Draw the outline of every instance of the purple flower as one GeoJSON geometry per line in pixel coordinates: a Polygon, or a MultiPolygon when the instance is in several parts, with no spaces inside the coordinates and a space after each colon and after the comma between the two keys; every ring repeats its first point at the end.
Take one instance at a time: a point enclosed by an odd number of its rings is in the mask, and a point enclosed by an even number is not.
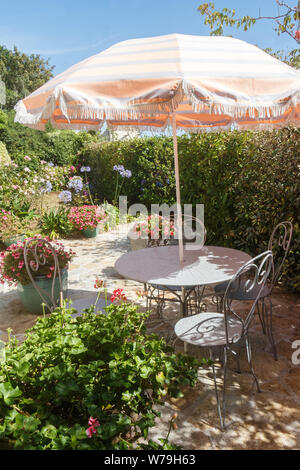
{"type": "Polygon", "coordinates": [[[131,170],[125,170],[125,176],[126,178],[130,178],[132,175],[132,174],[131,170]]]}
{"type": "Polygon", "coordinates": [[[87,167],[82,166],[80,170],[82,173],[85,172],[90,172],[91,170],[91,168],[87,166],[87,167]]]}
{"type": "Polygon", "coordinates": [[[50,167],[54,167],[54,163],[53,162],[49,162],[48,165],[50,167]]]}
{"type": "Polygon", "coordinates": [[[157,181],[156,184],[157,187],[162,187],[163,185],[161,182],[157,181]]]}
{"type": "Polygon", "coordinates": [[[52,191],[52,184],[48,181],[47,180],[44,186],[40,188],[40,191],[43,193],[47,193],[52,191]]]}
{"type": "Polygon", "coordinates": [[[72,196],[71,192],[66,190],[67,191],[63,191],[59,194],[59,198],[61,202],[66,203],[71,202],[72,198],[72,196]]]}
{"type": "Polygon", "coordinates": [[[74,189],[76,193],[79,193],[83,188],[83,183],[81,177],[74,177],[69,181],[68,186],[68,188],[73,189],[74,189]]]}

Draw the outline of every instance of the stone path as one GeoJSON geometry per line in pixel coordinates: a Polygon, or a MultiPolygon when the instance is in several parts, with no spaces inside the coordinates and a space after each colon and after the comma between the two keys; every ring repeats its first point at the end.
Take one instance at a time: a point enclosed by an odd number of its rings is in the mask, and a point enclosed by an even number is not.
{"type": "MultiPolygon", "coordinates": [[[[235,363],[231,358],[227,384],[227,419],[228,429],[224,432],[220,432],[211,370],[207,369],[199,369],[199,384],[193,389],[186,390],[184,398],[176,400],[169,400],[161,410],[162,415],[155,428],[151,430],[149,438],[157,439],[166,436],[170,418],[175,411],[178,415],[177,421],[178,429],[171,432],[170,440],[185,449],[300,449],[300,365],[292,364],[292,343],[300,338],[300,297],[287,293],[277,288],[272,297],[274,308],[274,331],[278,352],[278,361],[274,360],[258,321],[253,325],[250,336],[255,370],[260,381],[262,392],[258,394],[252,387],[252,378],[248,373],[247,361],[244,348],[240,347],[242,374],[234,373],[235,363]]],[[[63,244],[73,249],[77,254],[70,267],[69,276],[69,295],[74,299],[95,299],[94,282],[96,277],[107,281],[109,294],[116,288],[124,288],[129,300],[140,303],[142,309],[145,301],[137,298],[136,293],[142,286],[132,281],[120,278],[114,267],[115,260],[130,249],[126,235],[115,232],[108,232],[100,235],[95,239],[65,240],[63,244]]],[[[21,340],[24,336],[24,331],[34,324],[36,316],[23,311],[16,289],[0,286],[0,339],[5,340],[7,328],[12,328],[15,335],[21,340]]],[[[150,328],[160,334],[171,332],[169,325],[162,326],[161,320],[154,321],[150,328]]],[[[190,346],[187,353],[203,358],[204,352],[190,346]]],[[[175,344],[176,350],[183,351],[183,344],[179,340],[175,344]]],[[[174,312],[168,309],[165,316],[173,316],[174,312]]],[[[214,311],[213,305],[209,305],[207,309],[214,311]]],[[[222,374],[218,376],[221,385],[222,374]]],[[[244,310],[245,305],[239,307],[244,310]]]]}

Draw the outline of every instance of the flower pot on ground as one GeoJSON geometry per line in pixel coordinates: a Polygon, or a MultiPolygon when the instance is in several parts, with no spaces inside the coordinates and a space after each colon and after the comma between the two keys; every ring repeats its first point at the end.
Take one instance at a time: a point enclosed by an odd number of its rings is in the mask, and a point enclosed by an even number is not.
{"type": "Polygon", "coordinates": [[[105,210],[100,206],[83,205],[78,207],[71,207],[68,217],[74,228],[82,232],[85,237],[89,238],[96,237],[100,230],[104,228],[107,220],[107,216],[105,210]]]}
{"type": "Polygon", "coordinates": [[[139,220],[132,224],[130,229],[128,233],[128,237],[130,240],[132,250],[142,249],[152,245],[159,245],[163,241],[167,242],[169,240],[173,239],[176,229],[173,221],[158,215],[152,215],[140,220],[139,220]]]}
{"type": "Polygon", "coordinates": [[[16,244],[18,242],[23,242],[25,238],[25,235],[14,235],[14,236],[4,239],[3,242],[6,247],[8,247],[13,244],[16,244]]]}
{"type": "MultiPolygon", "coordinates": [[[[48,308],[42,305],[43,301],[37,290],[33,284],[31,283],[24,285],[18,283],[17,287],[18,291],[19,297],[25,309],[30,312],[37,315],[45,314],[50,313],[48,308]]],[[[52,284],[53,280],[44,275],[45,276],[38,276],[35,278],[35,282],[38,287],[42,291],[44,296],[51,304],[51,300],[52,284]]],[[[62,287],[62,292],[65,299],[67,294],[68,284],[68,270],[64,269],[61,273],[62,287]]],[[[54,297],[57,302],[57,305],[59,305],[60,292],[60,284],[59,279],[57,276],[55,280],[54,291],[54,297]]]]}
{"type": "MultiPolygon", "coordinates": [[[[36,314],[43,314],[43,309],[42,305],[43,301],[33,284],[25,266],[25,262],[24,251],[26,241],[10,245],[5,251],[0,254],[0,282],[12,285],[17,284],[19,295],[25,309],[36,314]]],[[[48,244],[44,244],[40,236],[36,236],[32,240],[33,245],[36,249],[37,256],[33,250],[29,251],[27,256],[28,264],[33,268],[31,272],[34,279],[35,283],[45,291],[45,297],[50,302],[53,277],[55,270],[55,262],[53,254],[48,244]]],[[[71,250],[67,251],[61,243],[52,241],[51,245],[55,253],[61,274],[63,287],[63,293],[66,294],[68,279],[68,265],[75,253],[71,250]]],[[[58,277],[55,282],[54,291],[54,296],[55,300],[59,299],[60,287],[58,277]]]]}

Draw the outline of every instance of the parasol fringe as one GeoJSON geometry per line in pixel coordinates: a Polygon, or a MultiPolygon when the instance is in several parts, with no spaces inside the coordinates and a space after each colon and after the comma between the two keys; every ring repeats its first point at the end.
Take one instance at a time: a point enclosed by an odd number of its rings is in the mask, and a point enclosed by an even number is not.
{"type": "MultiPolygon", "coordinates": [[[[27,111],[25,104],[22,100],[17,103],[15,107],[16,114],[15,121],[36,128],[43,128],[42,120],[53,120],[53,115],[58,103],[60,111],[67,121],[66,125],[72,122],[73,128],[73,120],[80,120],[97,121],[95,125],[101,126],[104,121],[128,121],[145,119],[154,115],[174,113],[181,102],[186,98],[192,106],[195,113],[208,112],[215,114],[223,114],[238,119],[248,116],[253,119],[268,119],[282,115],[293,106],[295,106],[300,99],[300,90],[296,90],[280,97],[280,102],[267,104],[263,104],[259,102],[259,98],[252,98],[252,104],[229,103],[223,98],[212,93],[208,99],[202,99],[195,94],[201,95],[201,90],[196,90],[191,84],[183,79],[179,84],[176,90],[171,92],[173,94],[172,98],[163,103],[158,103],[136,104],[128,102],[126,105],[120,106],[120,102],[116,101],[114,107],[105,105],[100,107],[86,105],[83,99],[82,106],[78,107],[69,106],[65,95],[68,91],[58,86],[41,112],[34,115],[27,111]]],[[[85,126],[85,129],[90,125],[82,123],[78,127],[85,126]]],[[[207,97],[207,90],[205,94],[207,97]]]]}

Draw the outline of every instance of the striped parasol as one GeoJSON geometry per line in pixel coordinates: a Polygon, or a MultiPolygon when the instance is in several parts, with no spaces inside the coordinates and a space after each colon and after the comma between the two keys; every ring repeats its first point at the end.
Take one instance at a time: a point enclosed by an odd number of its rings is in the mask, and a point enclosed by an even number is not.
{"type": "Polygon", "coordinates": [[[300,125],[300,72],[276,59],[254,46],[238,39],[220,36],[213,37],[173,34],[164,36],[129,40],[117,44],[73,66],[48,82],[16,105],[16,121],[42,130],[49,119],[56,128],[85,129],[99,129],[106,122],[109,127],[116,128],[132,127],[136,128],[162,130],[169,124],[173,127],[177,204],[180,211],[180,197],[176,129],[180,128],[189,131],[230,129],[232,125],[241,129],[277,128],[289,124],[300,125]]]}

